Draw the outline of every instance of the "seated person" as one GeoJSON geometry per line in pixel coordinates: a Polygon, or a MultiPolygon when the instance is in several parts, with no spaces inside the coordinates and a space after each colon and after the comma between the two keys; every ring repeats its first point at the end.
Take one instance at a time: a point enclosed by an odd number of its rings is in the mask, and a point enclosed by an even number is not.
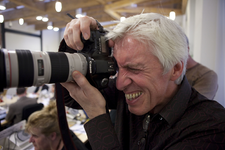
{"type": "MultiPolygon", "coordinates": [[[[218,78],[217,73],[207,67],[195,61],[189,54],[188,56],[186,69],[186,74],[185,74],[190,85],[198,91],[199,93],[212,100],[215,96],[218,89],[218,78]]],[[[189,41],[187,37],[186,38],[188,47],[188,52],[189,50],[189,41]]]]}
{"type": "Polygon", "coordinates": [[[3,127],[6,126],[15,124],[21,121],[22,119],[22,111],[24,107],[32,104],[36,104],[37,103],[37,99],[35,98],[30,98],[25,95],[27,95],[26,88],[24,87],[20,88],[18,88],[16,89],[16,93],[19,98],[16,102],[10,105],[5,119],[1,124],[3,127]]]}
{"type": "MultiPolygon", "coordinates": [[[[61,138],[60,130],[58,124],[58,120],[56,103],[55,101],[51,101],[48,106],[39,111],[37,111],[30,115],[30,116],[26,125],[25,130],[29,133],[31,134],[30,140],[33,144],[35,148],[35,150],[65,150],[64,146],[63,141],[61,138]]],[[[71,135],[76,146],[78,150],[88,150],[85,146],[75,134],[71,131],[71,135]]]]}

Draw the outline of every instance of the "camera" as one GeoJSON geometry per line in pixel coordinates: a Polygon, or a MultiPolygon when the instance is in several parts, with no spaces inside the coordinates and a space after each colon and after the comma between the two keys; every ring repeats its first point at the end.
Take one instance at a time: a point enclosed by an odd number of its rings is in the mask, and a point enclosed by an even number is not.
{"type": "Polygon", "coordinates": [[[77,51],[72,49],[67,46],[64,40],[62,40],[59,48],[59,52],[45,52],[25,50],[12,50],[0,49],[0,92],[2,92],[4,88],[17,87],[40,86],[46,83],[54,83],[67,82],[72,81],[72,73],[75,69],[85,75],[88,80],[91,84],[99,89],[106,87],[110,76],[116,74],[116,63],[112,56],[112,49],[108,46],[108,42],[105,37],[106,32],[97,30],[95,31],[91,31],[91,37],[86,41],[81,35],[81,39],[84,45],[83,50],[77,51]]]}

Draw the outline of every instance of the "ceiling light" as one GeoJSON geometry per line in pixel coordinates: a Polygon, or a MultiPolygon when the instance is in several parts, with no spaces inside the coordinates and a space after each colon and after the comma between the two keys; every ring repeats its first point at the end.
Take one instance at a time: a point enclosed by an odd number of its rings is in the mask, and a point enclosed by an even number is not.
{"type": "Polygon", "coordinates": [[[133,3],[132,2],[131,7],[135,7],[136,9],[137,6],[138,5],[133,3]]]}
{"type": "Polygon", "coordinates": [[[24,19],[22,18],[19,19],[19,24],[22,25],[24,24],[24,19]]]}
{"type": "Polygon", "coordinates": [[[173,11],[171,11],[169,15],[169,17],[171,20],[175,20],[176,16],[176,13],[173,11]]]}
{"type": "Polygon", "coordinates": [[[4,17],[1,13],[0,15],[0,23],[3,23],[4,21],[4,17]]]}
{"type": "Polygon", "coordinates": [[[21,9],[25,7],[22,5],[18,6],[17,5],[16,9],[21,9]]]}
{"type": "Polygon", "coordinates": [[[0,10],[5,10],[6,9],[4,1],[1,1],[0,4],[0,10]]]}
{"type": "Polygon", "coordinates": [[[48,17],[43,17],[42,20],[44,22],[48,22],[49,18],[48,20],[48,17]]]}
{"type": "Polygon", "coordinates": [[[4,6],[0,5],[0,10],[5,10],[7,8],[4,6]]]}
{"type": "Polygon", "coordinates": [[[59,31],[59,28],[58,27],[54,27],[53,30],[55,31],[59,31]]]}
{"type": "Polygon", "coordinates": [[[76,14],[76,18],[80,18],[85,16],[82,14],[76,14]]]}
{"type": "Polygon", "coordinates": [[[48,30],[52,30],[53,28],[52,22],[48,22],[47,30],[48,28],[48,30]]]}
{"type": "Polygon", "coordinates": [[[80,18],[86,16],[86,12],[82,13],[82,8],[78,8],[77,10],[76,8],[76,18],[80,18]]]}
{"type": "Polygon", "coordinates": [[[76,10],[76,14],[82,14],[82,8],[77,8],[76,10]]]}
{"type": "Polygon", "coordinates": [[[56,12],[60,12],[62,9],[62,3],[60,1],[56,1],[55,6],[55,8],[56,12]]]}
{"type": "Polygon", "coordinates": [[[43,17],[42,16],[38,16],[37,15],[36,20],[42,20],[43,17]]]}

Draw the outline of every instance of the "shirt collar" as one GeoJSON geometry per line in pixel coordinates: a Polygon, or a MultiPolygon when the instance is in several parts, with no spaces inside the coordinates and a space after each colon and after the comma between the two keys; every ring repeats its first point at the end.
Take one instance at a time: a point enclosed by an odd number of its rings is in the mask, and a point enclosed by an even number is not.
{"type": "Polygon", "coordinates": [[[191,96],[191,87],[188,82],[187,78],[184,76],[183,80],[178,91],[169,103],[163,108],[159,114],[168,122],[169,126],[172,126],[183,114],[187,107],[187,105],[191,96]]]}

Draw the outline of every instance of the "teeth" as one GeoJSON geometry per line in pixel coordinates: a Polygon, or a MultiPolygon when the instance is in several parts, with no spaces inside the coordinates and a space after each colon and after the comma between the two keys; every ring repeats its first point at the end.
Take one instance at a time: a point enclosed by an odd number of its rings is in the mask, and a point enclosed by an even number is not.
{"type": "Polygon", "coordinates": [[[126,99],[130,100],[130,101],[138,97],[143,93],[141,92],[136,92],[138,93],[126,94],[125,95],[126,99]]]}

